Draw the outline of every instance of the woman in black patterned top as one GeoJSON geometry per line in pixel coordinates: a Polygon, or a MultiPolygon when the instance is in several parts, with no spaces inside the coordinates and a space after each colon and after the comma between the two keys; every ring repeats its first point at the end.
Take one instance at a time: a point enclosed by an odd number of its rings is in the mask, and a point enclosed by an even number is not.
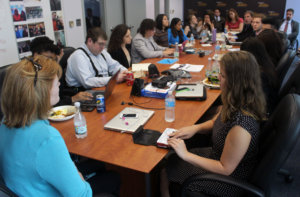
{"type": "MultiPolygon", "coordinates": [[[[220,63],[220,72],[219,76],[221,89],[221,97],[223,105],[219,114],[214,118],[201,124],[185,127],[172,134],[168,142],[171,147],[175,150],[176,154],[170,155],[167,159],[167,164],[166,168],[162,170],[161,179],[161,197],[169,196],[168,185],[169,181],[182,184],[186,178],[196,174],[203,174],[209,172],[225,175],[245,180],[249,177],[257,160],[259,129],[259,122],[265,118],[265,98],[262,90],[259,67],[253,55],[244,51],[238,52],[230,52],[224,55],[220,63]],[[184,140],[192,137],[195,133],[206,134],[212,133],[212,147],[204,147],[187,150],[184,140]]],[[[215,182],[202,182],[191,186],[189,189],[193,191],[201,191],[210,195],[221,196],[233,196],[239,194],[239,190],[233,187],[215,182]]]]}
{"type": "Polygon", "coordinates": [[[163,14],[159,14],[156,18],[156,31],[154,36],[153,37],[156,43],[161,46],[165,47],[169,47],[168,38],[168,34],[167,30],[169,26],[169,21],[167,15],[163,14]]]}

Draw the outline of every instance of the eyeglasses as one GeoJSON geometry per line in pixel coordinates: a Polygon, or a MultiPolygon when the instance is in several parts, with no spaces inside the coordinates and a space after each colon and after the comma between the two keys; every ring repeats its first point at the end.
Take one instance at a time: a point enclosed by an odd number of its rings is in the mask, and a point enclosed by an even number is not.
{"type": "Polygon", "coordinates": [[[100,42],[96,41],[95,43],[96,43],[101,47],[105,47],[106,43],[107,42],[100,42]]]}
{"type": "Polygon", "coordinates": [[[25,57],[25,59],[26,59],[32,63],[35,71],[34,86],[36,86],[38,75],[38,70],[39,72],[42,68],[42,66],[38,63],[34,61],[32,57],[31,58],[25,57]]]}

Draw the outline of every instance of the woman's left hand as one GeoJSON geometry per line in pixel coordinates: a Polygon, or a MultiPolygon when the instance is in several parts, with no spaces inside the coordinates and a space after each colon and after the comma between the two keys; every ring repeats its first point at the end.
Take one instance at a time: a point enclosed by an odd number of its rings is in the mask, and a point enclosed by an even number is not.
{"type": "Polygon", "coordinates": [[[178,156],[184,160],[184,159],[186,156],[188,152],[185,144],[184,140],[177,138],[176,138],[172,137],[174,138],[169,138],[168,140],[168,144],[174,149],[178,156]]]}

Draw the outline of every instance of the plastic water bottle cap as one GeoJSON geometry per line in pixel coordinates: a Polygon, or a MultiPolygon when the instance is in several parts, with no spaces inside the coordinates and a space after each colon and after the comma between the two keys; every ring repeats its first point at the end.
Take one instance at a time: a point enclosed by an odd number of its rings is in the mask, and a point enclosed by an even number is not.
{"type": "Polygon", "coordinates": [[[210,57],[207,59],[210,61],[213,59],[210,57]]]}
{"type": "Polygon", "coordinates": [[[172,91],[168,91],[168,95],[172,95],[172,91]]]}
{"type": "Polygon", "coordinates": [[[75,107],[78,107],[76,108],[80,107],[80,102],[75,102],[75,107]]]}

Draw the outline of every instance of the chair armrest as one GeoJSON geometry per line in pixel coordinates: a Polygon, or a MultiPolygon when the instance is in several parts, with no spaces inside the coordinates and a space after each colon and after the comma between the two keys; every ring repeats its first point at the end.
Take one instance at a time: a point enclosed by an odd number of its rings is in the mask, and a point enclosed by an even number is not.
{"type": "Polygon", "coordinates": [[[240,181],[229,176],[222,175],[218,174],[202,174],[200,175],[195,175],[190,177],[185,180],[182,186],[182,196],[183,196],[185,188],[187,188],[191,183],[201,181],[214,181],[231,185],[238,187],[248,192],[260,197],[264,197],[265,195],[263,191],[259,188],[255,186],[248,184],[250,183],[240,181]]]}

